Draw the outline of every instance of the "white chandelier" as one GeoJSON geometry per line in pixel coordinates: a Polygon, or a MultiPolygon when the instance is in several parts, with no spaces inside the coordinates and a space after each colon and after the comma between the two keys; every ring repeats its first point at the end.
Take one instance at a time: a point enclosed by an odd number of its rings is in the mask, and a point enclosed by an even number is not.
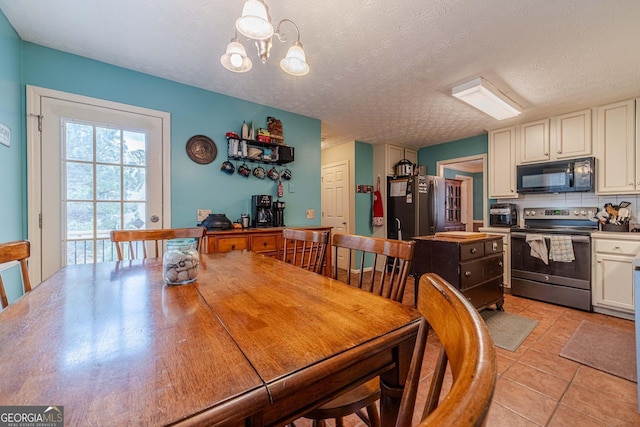
{"type": "Polygon", "coordinates": [[[282,19],[275,30],[271,22],[267,6],[263,0],[247,0],[243,8],[242,15],[236,22],[236,34],[227,47],[226,52],[221,58],[222,65],[228,70],[239,73],[248,72],[252,67],[252,63],[238,37],[239,33],[254,41],[260,58],[264,64],[269,57],[274,34],[282,42],[287,42],[286,37],[281,34],[281,25],[286,22],[292,24],[297,34],[297,40],[288,50],[285,58],[280,61],[280,66],[286,73],[296,76],[305,76],[309,71],[309,66],[306,61],[305,53],[300,42],[300,33],[296,24],[288,19],[282,19]]]}

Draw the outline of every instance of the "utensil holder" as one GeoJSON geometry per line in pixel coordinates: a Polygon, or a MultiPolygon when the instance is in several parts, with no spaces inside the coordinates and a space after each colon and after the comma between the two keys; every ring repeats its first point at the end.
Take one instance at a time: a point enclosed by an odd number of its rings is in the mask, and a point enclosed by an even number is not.
{"type": "Polygon", "coordinates": [[[628,223],[624,224],[614,224],[606,223],[608,224],[603,224],[601,225],[601,229],[602,231],[613,232],[629,232],[629,225],[628,223]]]}

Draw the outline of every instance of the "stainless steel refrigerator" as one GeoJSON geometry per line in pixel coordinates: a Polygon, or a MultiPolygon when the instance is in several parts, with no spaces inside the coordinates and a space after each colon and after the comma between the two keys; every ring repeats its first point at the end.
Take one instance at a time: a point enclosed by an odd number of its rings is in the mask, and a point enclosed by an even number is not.
{"type": "Polygon", "coordinates": [[[408,240],[415,236],[428,235],[444,230],[445,210],[445,182],[443,177],[424,175],[415,175],[403,177],[388,178],[387,187],[387,237],[391,239],[408,240]]]}

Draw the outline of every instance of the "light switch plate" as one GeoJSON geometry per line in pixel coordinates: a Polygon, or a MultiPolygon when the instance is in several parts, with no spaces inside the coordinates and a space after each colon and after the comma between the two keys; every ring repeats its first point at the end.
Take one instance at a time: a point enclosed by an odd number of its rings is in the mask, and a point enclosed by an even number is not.
{"type": "Polygon", "coordinates": [[[289,191],[290,193],[294,193],[295,191],[295,187],[293,182],[289,182],[289,191]]]}
{"type": "Polygon", "coordinates": [[[306,212],[306,219],[314,219],[315,217],[315,210],[313,209],[307,209],[306,212]]]}
{"type": "Polygon", "coordinates": [[[197,212],[197,221],[200,222],[207,218],[209,214],[213,213],[212,212],[212,210],[208,209],[198,209],[197,212]]]}

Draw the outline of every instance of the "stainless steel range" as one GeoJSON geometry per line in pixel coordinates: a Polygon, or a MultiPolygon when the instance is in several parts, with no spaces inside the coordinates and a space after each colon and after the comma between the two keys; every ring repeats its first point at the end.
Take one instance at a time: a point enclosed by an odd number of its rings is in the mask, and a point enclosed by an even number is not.
{"type": "Polygon", "coordinates": [[[598,208],[572,207],[563,208],[525,208],[523,213],[524,227],[513,228],[511,232],[511,253],[512,273],[511,290],[513,295],[525,297],[588,311],[592,311],[591,300],[591,232],[597,231],[597,223],[592,221],[598,208]]]}

